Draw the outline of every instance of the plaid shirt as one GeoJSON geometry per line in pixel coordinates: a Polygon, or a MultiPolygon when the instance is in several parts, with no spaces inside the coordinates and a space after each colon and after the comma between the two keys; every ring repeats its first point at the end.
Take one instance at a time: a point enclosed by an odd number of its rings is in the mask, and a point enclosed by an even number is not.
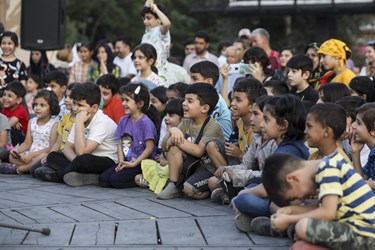
{"type": "Polygon", "coordinates": [[[69,79],[69,83],[83,83],[88,81],[89,79],[89,72],[93,70],[90,68],[96,68],[97,64],[96,62],[92,60],[90,64],[85,64],[81,61],[76,62],[73,66],[70,72],[69,79]]]}

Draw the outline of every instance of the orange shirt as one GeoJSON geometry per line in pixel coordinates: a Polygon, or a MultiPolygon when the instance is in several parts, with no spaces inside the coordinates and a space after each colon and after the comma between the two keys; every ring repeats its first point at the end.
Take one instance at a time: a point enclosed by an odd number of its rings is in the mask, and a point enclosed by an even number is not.
{"type": "Polygon", "coordinates": [[[118,124],[120,120],[125,114],[124,109],[122,105],[121,99],[117,97],[113,97],[111,101],[103,108],[103,113],[110,117],[116,124],[118,124]]]}

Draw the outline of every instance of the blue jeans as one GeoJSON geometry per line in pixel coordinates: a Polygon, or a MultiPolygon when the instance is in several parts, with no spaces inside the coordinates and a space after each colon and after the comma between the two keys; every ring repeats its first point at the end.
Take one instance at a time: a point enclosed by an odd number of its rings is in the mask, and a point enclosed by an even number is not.
{"type": "MultiPolygon", "coordinates": [[[[271,202],[269,198],[262,198],[255,195],[248,193],[244,193],[246,194],[241,194],[234,198],[232,202],[233,202],[235,206],[241,213],[255,217],[260,216],[269,216],[271,215],[269,207],[270,203],[271,202]]],[[[257,185],[258,184],[250,184],[247,188],[253,187],[257,185]]]]}

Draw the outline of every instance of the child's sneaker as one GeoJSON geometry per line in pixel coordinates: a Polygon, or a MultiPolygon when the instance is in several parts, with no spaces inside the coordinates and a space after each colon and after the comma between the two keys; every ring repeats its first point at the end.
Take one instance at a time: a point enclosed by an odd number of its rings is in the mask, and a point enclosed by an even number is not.
{"type": "Polygon", "coordinates": [[[62,183],[63,181],[62,179],[55,170],[49,167],[43,166],[38,168],[37,168],[34,173],[35,177],[43,181],[54,182],[62,183]]]}
{"type": "Polygon", "coordinates": [[[251,232],[251,223],[253,219],[254,218],[250,216],[242,213],[239,213],[235,215],[234,220],[235,225],[238,230],[242,232],[247,232],[245,233],[251,232]]]}
{"type": "Polygon", "coordinates": [[[216,203],[218,203],[224,205],[228,205],[230,204],[230,200],[228,195],[227,195],[223,189],[224,188],[218,188],[213,191],[212,190],[211,196],[211,200],[216,203]]]}
{"type": "Polygon", "coordinates": [[[8,163],[1,163],[0,166],[0,173],[5,174],[17,174],[17,166],[16,164],[8,163]]]}
{"type": "Polygon", "coordinates": [[[181,197],[182,193],[182,191],[177,188],[173,182],[169,182],[168,184],[162,192],[161,191],[157,197],[158,199],[162,199],[163,200],[176,198],[181,197]]]}
{"type": "Polygon", "coordinates": [[[252,220],[251,225],[251,231],[257,234],[267,236],[273,236],[272,231],[273,231],[272,228],[271,221],[269,217],[265,217],[264,216],[260,217],[257,217],[252,220]]]}
{"type": "Polygon", "coordinates": [[[65,174],[63,178],[64,181],[67,185],[72,186],[95,185],[98,185],[99,183],[99,175],[97,174],[80,173],[76,172],[70,172],[66,174],[65,174]]]}

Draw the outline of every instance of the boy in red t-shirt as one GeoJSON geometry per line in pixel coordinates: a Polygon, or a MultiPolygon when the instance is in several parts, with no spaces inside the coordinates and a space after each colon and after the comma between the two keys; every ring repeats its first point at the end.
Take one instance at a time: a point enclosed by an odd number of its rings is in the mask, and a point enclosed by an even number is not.
{"type": "Polygon", "coordinates": [[[16,81],[7,85],[4,91],[3,98],[3,108],[2,113],[9,119],[9,123],[11,128],[10,134],[11,134],[12,145],[15,146],[19,144],[23,143],[27,131],[29,118],[28,119],[28,114],[26,108],[22,105],[23,99],[26,93],[26,90],[23,84],[17,81],[16,81]]]}
{"type": "Polygon", "coordinates": [[[117,125],[121,118],[126,115],[123,107],[122,102],[119,96],[119,81],[114,75],[110,74],[105,74],[96,81],[100,88],[102,100],[104,104],[103,105],[103,113],[110,117],[117,125]]]}

